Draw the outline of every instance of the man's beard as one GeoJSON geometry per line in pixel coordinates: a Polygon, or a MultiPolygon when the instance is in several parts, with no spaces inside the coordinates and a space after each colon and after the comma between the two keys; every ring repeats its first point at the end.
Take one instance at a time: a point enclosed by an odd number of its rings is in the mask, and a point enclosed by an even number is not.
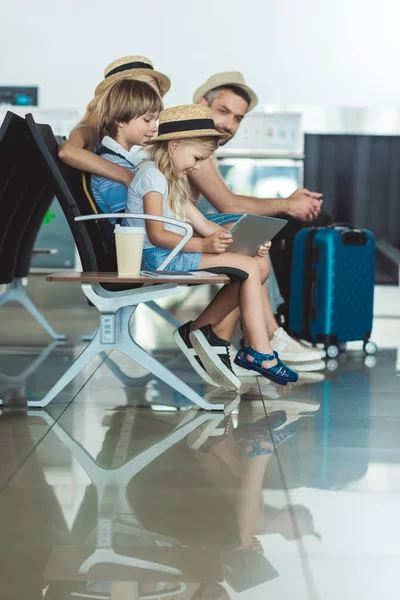
{"type": "Polygon", "coordinates": [[[217,131],[220,133],[227,135],[229,135],[229,137],[225,139],[220,139],[219,144],[220,147],[226,145],[234,136],[234,135],[227,131],[223,129],[216,127],[217,131]]]}

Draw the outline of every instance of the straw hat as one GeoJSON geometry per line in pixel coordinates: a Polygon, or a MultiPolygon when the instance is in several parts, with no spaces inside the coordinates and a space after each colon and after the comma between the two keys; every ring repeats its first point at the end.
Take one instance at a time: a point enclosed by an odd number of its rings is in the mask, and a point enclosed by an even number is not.
{"type": "Polygon", "coordinates": [[[135,78],[139,75],[146,75],[155,79],[158,83],[160,90],[161,96],[164,96],[170,88],[171,84],[170,79],[165,75],[155,70],[151,61],[147,58],[140,56],[129,56],[115,60],[107,66],[104,72],[104,80],[95,88],[95,96],[100,94],[116,81],[125,78],[135,78]]]}
{"type": "Polygon", "coordinates": [[[182,105],[166,109],[160,113],[159,119],[158,136],[147,143],[150,144],[160,141],[188,138],[209,137],[227,138],[229,136],[220,133],[216,130],[211,111],[209,107],[202,105],[195,104],[191,105],[182,105]]]}
{"type": "Polygon", "coordinates": [[[250,102],[248,112],[252,110],[258,103],[258,98],[255,92],[248,86],[247,86],[243,75],[239,72],[225,72],[223,73],[218,73],[211,76],[203,85],[198,88],[194,94],[193,101],[194,103],[198,103],[200,99],[204,97],[207,93],[216,88],[223,86],[235,86],[244,90],[250,96],[250,102]]]}

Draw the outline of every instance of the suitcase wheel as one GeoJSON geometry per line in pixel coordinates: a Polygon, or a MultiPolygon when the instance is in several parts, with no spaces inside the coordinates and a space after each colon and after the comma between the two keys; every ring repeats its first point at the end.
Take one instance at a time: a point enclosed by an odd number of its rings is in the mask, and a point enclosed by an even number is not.
{"type": "Polygon", "coordinates": [[[326,364],[328,371],[333,372],[337,370],[339,366],[339,362],[335,359],[329,359],[326,364]]]}
{"type": "Polygon", "coordinates": [[[364,360],[364,363],[366,367],[370,369],[375,367],[377,363],[377,359],[376,356],[372,355],[367,355],[364,360]]]}
{"type": "Polygon", "coordinates": [[[338,357],[340,351],[338,346],[332,344],[326,347],[326,353],[328,357],[333,359],[338,357]]]}
{"type": "Polygon", "coordinates": [[[364,351],[367,355],[373,355],[377,353],[378,349],[377,345],[372,341],[369,340],[365,342],[363,347],[364,351]]]}

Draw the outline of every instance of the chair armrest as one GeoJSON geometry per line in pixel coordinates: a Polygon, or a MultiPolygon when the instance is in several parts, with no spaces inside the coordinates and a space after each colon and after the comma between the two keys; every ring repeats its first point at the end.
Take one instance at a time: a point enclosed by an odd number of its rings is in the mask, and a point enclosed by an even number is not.
{"type": "Polygon", "coordinates": [[[116,218],[120,219],[123,218],[133,218],[138,219],[158,221],[173,225],[182,228],[186,232],[182,238],[170,253],[166,259],[160,265],[157,270],[164,270],[166,267],[180,251],[192,237],[193,233],[193,229],[190,224],[174,219],[158,216],[143,214],[121,213],[103,213],[101,214],[97,214],[75,217],[75,221],[81,221],[105,219],[116,218]]]}

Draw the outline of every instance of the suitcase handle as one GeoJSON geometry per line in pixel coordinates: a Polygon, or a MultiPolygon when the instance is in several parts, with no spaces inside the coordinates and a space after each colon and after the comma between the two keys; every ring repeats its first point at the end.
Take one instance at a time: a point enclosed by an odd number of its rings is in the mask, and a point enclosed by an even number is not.
{"type": "Polygon", "coordinates": [[[335,223],[331,223],[333,224],[327,226],[327,228],[331,228],[332,229],[338,227],[346,227],[352,230],[360,230],[360,228],[349,223],[345,222],[339,222],[335,223]]]}

